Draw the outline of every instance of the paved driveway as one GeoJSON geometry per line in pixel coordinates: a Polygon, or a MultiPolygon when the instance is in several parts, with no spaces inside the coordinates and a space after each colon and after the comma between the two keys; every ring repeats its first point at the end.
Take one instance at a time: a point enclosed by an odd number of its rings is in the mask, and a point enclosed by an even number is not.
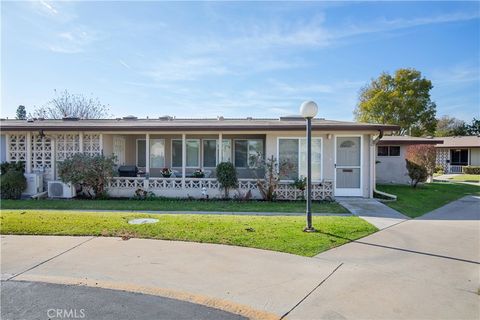
{"type": "Polygon", "coordinates": [[[414,220],[409,220],[357,241],[323,253],[317,256],[319,260],[343,264],[326,282],[288,316],[292,319],[306,319],[314,317],[324,319],[480,319],[480,299],[478,292],[480,285],[480,198],[471,196],[464,198],[414,220]]]}
{"type": "Polygon", "coordinates": [[[255,249],[183,242],[133,239],[126,241],[116,238],[2,236],[2,279],[82,285],[137,292],[193,302],[251,318],[279,318],[284,315],[290,319],[479,319],[480,229],[480,198],[467,197],[417,219],[406,220],[370,236],[311,258],[255,249]]]}

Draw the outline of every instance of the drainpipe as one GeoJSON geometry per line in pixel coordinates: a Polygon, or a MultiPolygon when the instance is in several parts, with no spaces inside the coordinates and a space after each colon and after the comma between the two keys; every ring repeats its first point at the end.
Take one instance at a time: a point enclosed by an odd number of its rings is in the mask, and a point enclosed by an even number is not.
{"type": "Polygon", "coordinates": [[[374,188],[371,188],[371,193],[370,195],[372,199],[375,192],[376,193],[388,198],[391,198],[392,200],[396,200],[397,196],[380,191],[376,189],[376,146],[379,140],[383,137],[384,133],[383,130],[379,130],[379,134],[375,137],[372,139],[370,151],[370,159],[372,159],[371,164],[371,169],[372,175],[371,173],[372,179],[371,184],[374,188]]]}

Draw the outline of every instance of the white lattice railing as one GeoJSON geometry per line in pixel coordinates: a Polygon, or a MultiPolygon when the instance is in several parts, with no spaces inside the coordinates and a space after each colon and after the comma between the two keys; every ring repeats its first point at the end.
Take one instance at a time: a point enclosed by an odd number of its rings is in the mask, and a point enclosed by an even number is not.
{"type": "MultiPolygon", "coordinates": [[[[185,188],[182,187],[182,178],[152,178],[147,179],[143,177],[113,177],[109,183],[109,188],[112,189],[129,191],[133,194],[138,189],[148,190],[156,192],[165,191],[181,194],[183,190],[189,194],[190,190],[195,190],[200,191],[204,188],[211,190],[220,190],[219,182],[213,178],[185,178],[185,188]]],[[[305,198],[306,192],[295,188],[291,183],[284,182],[280,184],[276,190],[277,200],[299,200],[305,198]]],[[[312,186],[312,200],[330,200],[334,198],[333,181],[316,182],[312,186]]],[[[245,191],[249,190],[254,191],[258,191],[257,179],[239,179],[238,189],[245,191]]]]}
{"type": "Polygon", "coordinates": [[[144,188],[144,184],[145,178],[141,177],[113,177],[109,182],[108,186],[109,188],[128,189],[134,189],[133,191],[139,188],[144,188]]]}
{"type": "MultiPolygon", "coordinates": [[[[305,190],[300,190],[296,188],[290,183],[281,183],[276,190],[277,200],[297,200],[304,199],[307,194],[305,190]]],[[[334,198],[333,181],[323,181],[323,182],[312,183],[312,200],[331,200],[334,198]]]]}
{"type": "Polygon", "coordinates": [[[463,173],[463,166],[461,165],[450,165],[448,166],[448,170],[449,172],[447,173],[463,173]]]}

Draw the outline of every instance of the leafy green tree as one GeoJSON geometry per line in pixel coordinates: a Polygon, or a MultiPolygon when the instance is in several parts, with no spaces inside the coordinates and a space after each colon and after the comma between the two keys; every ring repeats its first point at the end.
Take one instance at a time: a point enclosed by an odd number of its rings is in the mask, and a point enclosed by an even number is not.
{"type": "Polygon", "coordinates": [[[471,124],[467,124],[466,127],[466,134],[472,136],[479,136],[480,134],[480,119],[473,118],[471,124]]]}
{"type": "Polygon", "coordinates": [[[458,119],[454,117],[447,116],[445,115],[437,120],[437,126],[435,135],[439,137],[454,136],[463,136],[467,135],[467,126],[463,120],[458,119]]]}
{"type": "Polygon", "coordinates": [[[21,120],[25,120],[27,116],[25,106],[21,105],[20,104],[17,108],[16,113],[16,119],[21,120]]]}
{"type": "Polygon", "coordinates": [[[401,127],[399,134],[403,135],[408,134],[413,136],[430,135],[434,135],[437,122],[435,118],[436,112],[436,104],[430,99],[430,91],[433,87],[431,81],[423,77],[420,72],[414,69],[398,69],[393,76],[387,73],[382,73],[377,79],[373,79],[370,84],[361,89],[359,97],[359,101],[354,113],[356,120],[362,122],[389,124],[395,124],[401,127]]]}

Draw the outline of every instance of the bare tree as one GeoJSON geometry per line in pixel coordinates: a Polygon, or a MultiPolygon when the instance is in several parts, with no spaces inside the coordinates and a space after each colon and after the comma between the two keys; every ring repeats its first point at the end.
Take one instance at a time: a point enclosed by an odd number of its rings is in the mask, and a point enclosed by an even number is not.
{"type": "Polygon", "coordinates": [[[86,97],[80,94],[71,94],[66,90],[59,92],[55,91],[55,97],[43,106],[35,109],[33,115],[35,117],[49,119],[61,119],[67,117],[73,117],[83,119],[99,119],[108,117],[109,106],[102,104],[98,98],[90,97],[86,97]]]}

